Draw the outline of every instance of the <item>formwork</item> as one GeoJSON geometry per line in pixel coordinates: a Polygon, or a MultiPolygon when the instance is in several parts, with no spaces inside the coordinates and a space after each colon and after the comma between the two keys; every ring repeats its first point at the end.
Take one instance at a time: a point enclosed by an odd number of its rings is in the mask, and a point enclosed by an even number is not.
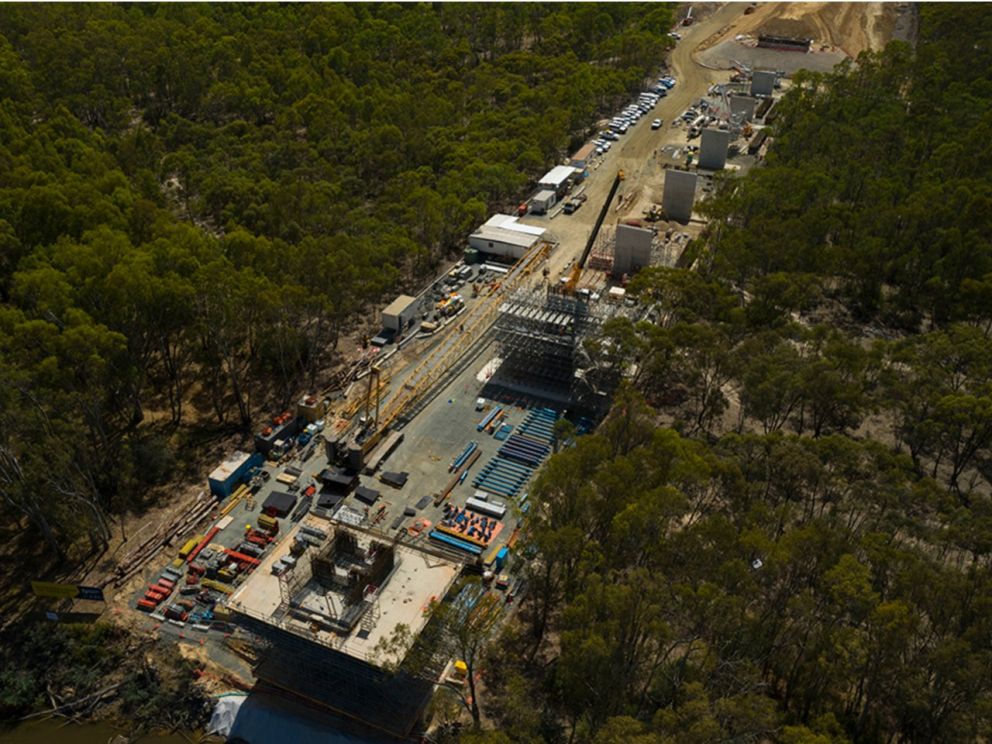
{"type": "Polygon", "coordinates": [[[581,368],[582,340],[595,333],[603,322],[617,312],[616,306],[590,297],[587,293],[572,293],[546,288],[535,290],[519,290],[501,305],[494,332],[502,362],[498,372],[498,384],[512,388],[516,385],[533,390],[544,390],[558,397],[570,396],[577,370],[581,368]]]}
{"type": "Polygon", "coordinates": [[[591,269],[604,271],[608,274],[613,274],[615,255],[615,226],[611,225],[602,227],[598,235],[587,262],[586,266],[591,269]]]}
{"type": "Polygon", "coordinates": [[[258,653],[255,674],[260,681],[306,700],[400,736],[409,736],[431,696],[434,669],[419,670],[416,676],[390,672],[387,666],[401,663],[407,651],[401,647],[379,648],[402,623],[415,638],[426,628],[431,600],[444,597],[460,573],[461,565],[422,548],[386,541],[366,531],[354,530],[312,518],[294,527],[227,603],[233,623],[248,633],[258,653]],[[295,568],[275,576],[272,567],[287,555],[290,544],[303,540],[308,546],[297,558],[295,568]]]}

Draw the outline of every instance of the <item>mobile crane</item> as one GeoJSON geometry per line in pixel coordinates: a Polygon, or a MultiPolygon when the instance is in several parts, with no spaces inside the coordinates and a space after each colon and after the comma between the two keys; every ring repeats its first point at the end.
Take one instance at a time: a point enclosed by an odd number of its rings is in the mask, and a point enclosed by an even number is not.
{"type": "Polygon", "coordinates": [[[573,267],[564,288],[565,292],[570,294],[574,293],[592,247],[615,195],[620,185],[625,179],[624,170],[618,170],[617,174],[601,209],[580,259],[573,267]]]}

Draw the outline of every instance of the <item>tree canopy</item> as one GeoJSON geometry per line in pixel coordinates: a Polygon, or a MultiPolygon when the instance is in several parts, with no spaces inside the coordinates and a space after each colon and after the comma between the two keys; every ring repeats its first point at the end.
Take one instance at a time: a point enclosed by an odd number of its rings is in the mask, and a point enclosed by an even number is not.
{"type": "Polygon", "coordinates": [[[604,424],[552,457],[531,489],[524,552],[528,581],[520,613],[488,655],[484,708],[501,734],[468,734],[466,741],[686,744],[721,741],[838,744],[845,742],[956,742],[984,740],[992,733],[992,647],[985,608],[991,595],[992,415],[988,139],[992,100],[986,72],[992,47],[992,16],[975,5],[922,5],[917,47],[896,43],[827,74],[798,74],[781,102],[767,161],[741,177],[726,178],[706,207],[712,219],[698,243],[698,269],[643,269],[628,285],[646,320],[613,319],[587,344],[591,357],[622,384],[604,424]]]}
{"type": "Polygon", "coordinates": [[[137,502],[146,486],[163,480],[185,440],[176,427],[228,427],[248,433],[261,409],[282,407],[328,378],[343,334],[388,294],[417,286],[494,207],[520,199],[524,188],[584,137],[598,115],[634,91],[665,54],[670,8],[638,5],[420,4],[337,4],[282,5],[109,4],[67,5],[6,4],[0,9],[0,371],[6,383],[0,391],[0,493],[17,517],[29,519],[57,555],[85,535],[96,547],[107,541],[109,517],[137,502]]]}

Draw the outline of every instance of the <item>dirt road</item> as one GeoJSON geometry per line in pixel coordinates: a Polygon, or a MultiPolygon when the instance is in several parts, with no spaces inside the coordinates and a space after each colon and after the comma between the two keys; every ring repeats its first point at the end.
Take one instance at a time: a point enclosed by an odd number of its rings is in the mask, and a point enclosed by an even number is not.
{"type": "MultiPolygon", "coordinates": [[[[559,214],[555,219],[525,220],[547,228],[559,242],[559,247],[549,259],[548,266],[552,282],[579,258],[618,170],[624,170],[625,180],[618,193],[640,192],[642,198],[646,195],[661,203],[661,193],[651,193],[660,187],[662,170],[652,154],[664,145],[685,142],[685,130],[673,128],[671,124],[692,102],[698,100],[714,82],[727,80],[730,73],[710,70],[699,66],[692,58],[693,51],[700,45],[723,33],[729,25],[742,15],[745,4],[725,4],[709,17],[682,31],[683,37],[671,53],[670,65],[677,84],[649,115],[642,118],[601,160],[587,179],[585,190],[588,200],[584,207],[572,215],[559,214]],[[659,131],[650,129],[650,120],[657,117],[663,119],[664,125],[659,131]]],[[[610,213],[603,225],[617,222],[616,213],[610,213]]]]}

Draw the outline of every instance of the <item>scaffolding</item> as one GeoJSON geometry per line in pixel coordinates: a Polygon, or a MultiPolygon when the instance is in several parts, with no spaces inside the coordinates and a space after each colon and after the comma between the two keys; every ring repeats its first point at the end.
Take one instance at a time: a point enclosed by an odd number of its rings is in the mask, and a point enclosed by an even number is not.
{"type": "Polygon", "coordinates": [[[493,382],[507,387],[539,391],[561,397],[571,398],[574,383],[585,357],[581,348],[582,341],[596,332],[604,321],[620,311],[617,305],[602,301],[587,291],[568,293],[547,288],[536,290],[519,290],[501,305],[495,331],[501,365],[493,382]]]}
{"type": "MultiPolygon", "coordinates": [[[[428,549],[410,547],[374,531],[329,525],[319,545],[311,541],[292,569],[277,577],[262,572],[252,575],[231,597],[232,621],[253,652],[254,675],[263,684],[386,731],[393,736],[406,737],[416,730],[441,667],[418,662],[407,672],[402,665],[410,649],[395,636],[398,625],[403,624],[415,639],[431,624],[423,609],[432,599],[446,596],[462,567],[428,549]]],[[[297,539],[302,528],[316,529],[313,524],[294,526],[286,539],[297,539]]]]}
{"type": "Polygon", "coordinates": [[[593,247],[586,265],[590,269],[603,271],[608,274],[612,274],[615,256],[615,226],[611,225],[602,228],[593,247]]]}

